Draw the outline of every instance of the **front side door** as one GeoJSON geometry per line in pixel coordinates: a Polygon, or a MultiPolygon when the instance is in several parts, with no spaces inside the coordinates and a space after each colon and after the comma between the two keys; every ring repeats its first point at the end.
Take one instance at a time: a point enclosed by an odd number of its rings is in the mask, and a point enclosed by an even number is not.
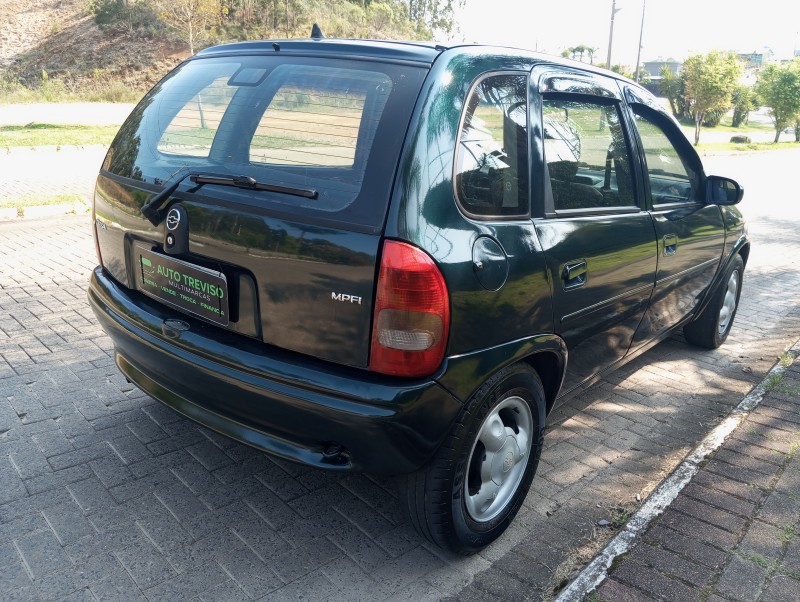
{"type": "Polygon", "coordinates": [[[702,169],[699,159],[684,135],[666,115],[643,104],[632,103],[631,107],[638,141],[643,157],[645,193],[652,200],[652,213],[658,244],[658,265],[652,302],[635,337],[634,345],[642,344],[664,333],[690,315],[701,300],[717,270],[724,246],[725,231],[721,213],[717,205],[704,205],[701,191],[702,169]]]}
{"type": "Polygon", "coordinates": [[[544,160],[544,214],[535,220],[537,234],[546,256],[552,282],[555,331],[566,341],[569,355],[563,391],[569,391],[623,357],[627,352],[652,294],[656,268],[656,239],[650,213],[641,207],[637,184],[633,174],[633,155],[622,121],[621,104],[612,82],[606,83],[600,78],[585,82],[580,80],[564,85],[565,75],[558,76],[558,90],[552,90],[544,74],[541,85],[541,150],[544,160]]]}

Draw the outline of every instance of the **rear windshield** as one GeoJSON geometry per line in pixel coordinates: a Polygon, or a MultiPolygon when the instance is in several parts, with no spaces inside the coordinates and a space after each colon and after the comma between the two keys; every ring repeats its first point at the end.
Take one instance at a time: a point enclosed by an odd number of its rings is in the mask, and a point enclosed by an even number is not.
{"type": "MultiPolygon", "coordinates": [[[[313,215],[378,228],[384,219],[393,176],[410,115],[426,71],[422,68],[377,62],[279,56],[198,58],[184,64],[160,82],[140,103],[122,127],[107,156],[104,169],[115,175],[160,186],[190,170],[250,177],[267,184],[318,191],[317,199],[207,184],[196,193],[300,215],[313,215]]],[[[182,189],[193,190],[188,182],[182,189]]]]}

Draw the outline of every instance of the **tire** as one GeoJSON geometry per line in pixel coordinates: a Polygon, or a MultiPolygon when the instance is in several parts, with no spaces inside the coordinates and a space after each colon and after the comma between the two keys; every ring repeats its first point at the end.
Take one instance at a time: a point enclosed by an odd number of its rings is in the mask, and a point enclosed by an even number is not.
{"type": "Polygon", "coordinates": [[[507,528],[521,507],[535,474],[541,452],[545,420],[545,398],[542,384],[535,370],[525,364],[515,364],[500,371],[487,381],[468,402],[440,448],[428,466],[413,474],[401,478],[401,489],[407,503],[412,524],[421,535],[437,545],[463,555],[476,553],[499,537],[507,528]]]}
{"type": "Polygon", "coordinates": [[[728,268],[723,283],[715,293],[710,302],[697,318],[684,326],[684,334],[687,341],[692,344],[710,349],[716,349],[726,340],[731,329],[739,303],[743,278],[744,264],[741,256],[737,255],[728,268]]]}

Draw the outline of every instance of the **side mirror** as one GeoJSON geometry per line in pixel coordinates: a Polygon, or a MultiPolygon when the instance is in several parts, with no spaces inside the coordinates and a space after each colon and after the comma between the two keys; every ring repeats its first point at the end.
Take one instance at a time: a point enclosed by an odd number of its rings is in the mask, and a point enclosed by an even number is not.
{"type": "Polygon", "coordinates": [[[719,176],[708,176],[706,182],[706,200],[708,204],[727,205],[736,205],[742,200],[744,192],[742,186],[732,179],[719,176]]]}

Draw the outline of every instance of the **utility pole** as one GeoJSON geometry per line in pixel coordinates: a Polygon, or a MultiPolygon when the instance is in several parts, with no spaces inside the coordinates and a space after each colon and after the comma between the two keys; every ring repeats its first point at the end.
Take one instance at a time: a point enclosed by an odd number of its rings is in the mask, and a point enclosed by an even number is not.
{"type": "Polygon", "coordinates": [[[639,74],[640,66],[640,61],[642,45],[643,35],[644,22],[645,18],[646,0],[643,0],[642,15],[640,31],[639,45],[637,55],[635,74],[634,80],[638,83],[640,78],[639,74]]]}
{"type": "Polygon", "coordinates": [[[622,9],[616,9],[616,0],[612,0],[612,5],[610,25],[610,29],[608,49],[607,57],[606,68],[610,70],[611,68],[611,59],[613,36],[615,14],[622,9]]]}

